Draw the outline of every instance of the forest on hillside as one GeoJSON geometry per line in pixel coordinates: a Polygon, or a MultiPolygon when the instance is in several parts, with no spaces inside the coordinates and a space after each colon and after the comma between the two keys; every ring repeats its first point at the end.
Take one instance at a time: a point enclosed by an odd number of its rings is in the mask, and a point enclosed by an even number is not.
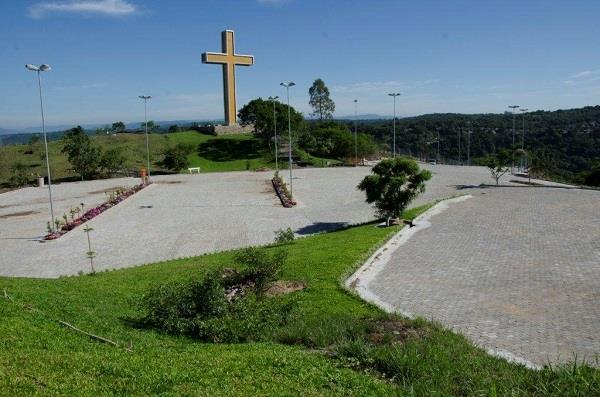
{"type": "MultiPolygon", "coordinates": [[[[513,113],[499,114],[430,114],[396,120],[396,152],[420,158],[424,160],[435,159],[448,164],[480,164],[485,157],[503,149],[513,149],[513,113]],[[438,136],[439,138],[439,159],[438,156],[438,136]]],[[[552,111],[538,111],[515,114],[515,141],[514,149],[520,149],[522,144],[530,158],[542,159],[546,165],[548,175],[560,180],[582,183],[593,171],[600,172],[600,105],[575,109],[552,111]],[[523,118],[525,123],[523,132],[523,118]]],[[[358,121],[358,130],[371,136],[387,150],[391,151],[392,139],[392,120],[358,121]]],[[[347,123],[350,128],[355,122],[348,120],[347,123]]]]}

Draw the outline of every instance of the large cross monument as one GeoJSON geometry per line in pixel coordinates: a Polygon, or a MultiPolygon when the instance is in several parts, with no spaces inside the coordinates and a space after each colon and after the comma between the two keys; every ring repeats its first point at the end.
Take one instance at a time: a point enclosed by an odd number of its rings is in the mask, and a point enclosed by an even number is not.
{"type": "Polygon", "coordinates": [[[226,30],[222,32],[222,53],[207,52],[202,54],[202,63],[222,64],[223,72],[224,107],[225,123],[228,127],[237,125],[236,88],[235,69],[236,65],[245,66],[252,66],[255,58],[251,55],[241,55],[235,54],[234,41],[234,31],[230,30],[226,30]]]}

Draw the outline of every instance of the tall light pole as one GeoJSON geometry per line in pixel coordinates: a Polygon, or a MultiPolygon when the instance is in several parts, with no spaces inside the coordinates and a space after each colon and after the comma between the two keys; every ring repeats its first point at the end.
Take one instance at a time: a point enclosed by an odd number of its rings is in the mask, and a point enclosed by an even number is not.
{"type": "MultiPolygon", "coordinates": [[[[509,105],[511,106],[507,106],[512,109],[513,119],[513,123],[512,142],[511,153],[514,151],[515,139],[515,110],[519,108],[521,106],[517,105],[509,105]]],[[[511,169],[511,174],[514,174],[514,154],[511,154],[512,162],[511,169]]]]}
{"type": "Polygon", "coordinates": [[[523,108],[519,109],[522,114],[522,126],[521,147],[521,152],[522,150],[520,164],[521,172],[523,172],[524,164],[523,165],[524,148],[524,144],[525,124],[525,113],[529,111],[528,110],[527,108],[523,108]]]}
{"type": "Polygon", "coordinates": [[[358,164],[358,159],[357,140],[357,106],[358,100],[356,99],[354,99],[355,108],[354,127],[354,133],[355,153],[355,166],[359,165],[358,164]]]}
{"type": "Polygon", "coordinates": [[[437,154],[436,163],[437,165],[440,161],[440,130],[441,129],[437,128],[437,154]]]}
{"type": "Polygon", "coordinates": [[[402,95],[399,93],[389,93],[388,95],[393,97],[394,108],[393,113],[393,158],[397,157],[396,156],[396,97],[402,95]]]}
{"type": "Polygon", "coordinates": [[[463,127],[459,128],[458,145],[458,159],[459,165],[462,165],[462,149],[461,142],[462,132],[462,128],[463,127]]]}
{"type": "Polygon", "coordinates": [[[289,145],[289,151],[288,155],[289,163],[289,170],[290,178],[289,176],[290,182],[289,180],[290,188],[290,199],[294,198],[293,197],[293,191],[292,168],[292,146],[291,123],[291,111],[289,97],[289,88],[296,85],[294,82],[288,81],[290,82],[283,82],[279,84],[286,88],[287,97],[288,113],[288,123],[289,145]]]}
{"type": "Polygon", "coordinates": [[[147,101],[152,98],[152,96],[148,96],[140,95],[139,98],[144,100],[144,104],[145,122],[144,121],[145,127],[146,144],[147,154],[147,174],[148,180],[150,177],[150,168],[149,147],[148,127],[147,122],[147,101]]]}
{"type": "Polygon", "coordinates": [[[269,96],[269,100],[273,103],[273,112],[274,132],[275,152],[276,171],[278,171],[278,155],[277,136],[277,130],[276,113],[275,102],[279,97],[277,96],[273,97],[269,96]]]}
{"type": "Polygon", "coordinates": [[[468,136],[467,159],[467,165],[470,166],[470,139],[472,131],[471,130],[471,126],[469,122],[469,127],[467,131],[468,136]]]}
{"type": "Polygon", "coordinates": [[[52,70],[50,66],[46,64],[41,64],[40,66],[36,66],[31,64],[24,65],[28,70],[37,72],[39,92],[42,123],[43,135],[44,137],[45,153],[47,169],[48,187],[50,207],[50,211],[51,217],[50,225],[52,232],[56,231],[55,224],[55,220],[53,208],[52,188],[51,175],[49,160],[47,137],[45,126],[45,121],[43,101],[42,87],[41,78],[41,72],[52,70]]]}

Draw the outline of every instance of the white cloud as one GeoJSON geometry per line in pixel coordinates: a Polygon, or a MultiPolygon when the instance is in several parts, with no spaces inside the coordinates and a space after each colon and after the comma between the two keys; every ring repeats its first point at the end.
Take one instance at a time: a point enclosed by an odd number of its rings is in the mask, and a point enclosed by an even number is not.
{"type": "Polygon", "coordinates": [[[570,77],[572,79],[576,79],[589,76],[595,73],[594,71],[586,70],[587,71],[582,71],[575,74],[570,77]]]}
{"type": "Polygon", "coordinates": [[[61,1],[43,2],[37,3],[29,7],[29,17],[36,19],[41,18],[51,13],[64,13],[87,14],[99,14],[109,16],[124,16],[132,14],[138,11],[137,6],[125,0],[72,0],[68,1],[61,1]]]}

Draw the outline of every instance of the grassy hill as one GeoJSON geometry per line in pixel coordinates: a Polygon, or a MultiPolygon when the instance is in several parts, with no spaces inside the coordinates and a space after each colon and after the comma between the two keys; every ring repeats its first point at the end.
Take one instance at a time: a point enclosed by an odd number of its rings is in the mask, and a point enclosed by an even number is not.
{"type": "MultiPolygon", "coordinates": [[[[274,154],[268,152],[254,136],[249,134],[234,134],[218,136],[204,134],[194,131],[187,131],[170,134],[149,134],[149,142],[152,173],[173,173],[160,165],[165,150],[180,143],[189,145],[195,149],[188,157],[188,167],[201,167],[201,172],[217,172],[251,170],[262,168],[275,168],[274,154]]],[[[24,144],[0,146],[0,191],[10,188],[9,181],[13,164],[20,162],[29,167],[31,183],[35,183],[35,175],[46,175],[46,166],[42,156],[43,150],[43,142],[32,146],[24,144]]],[[[126,159],[124,175],[135,173],[146,164],[145,136],[141,134],[123,133],[115,136],[99,135],[91,136],[93,143],[104,149],[117,147],[121,148],[126,159]]],[[[68,181],[78,180],[78,175],[72,171],[66,156],[62,152],[62,141],[49,141],[49,154],[53,180],[58,183],[68,181]]],[[[297,152],[298,159],[307,164],[319,166],[341,162],[334,159],[322,159],[303,152],[297,152]]],[[[285,160],[278,163],[281,168],[288,167],[285,160]]]]}
{"type": "MultiPolygon", "coordinates": [[[[260,145],[259,141],[251,135],[245,134],[236,134],[220,136],[215,136],[203,134],[193,131],[188,131],[172,134],[150,134],[149,139],[152,172],[169,172],[159,164],[163,157],[162,153],[169,147],[181,143],[191,145],[196,149],[188,157],[190,167],[201,167],[201,172],[235,171],[265,167],[275,167],[271,157],[260,145]]],[[[26,144],[4,146],[0,147],[0,186],[6,187],[11,174],[11,166],[20,161],[29,167],[33,183],[35,175],[45,175],[45,162],[42,157],[43,147],[41,143],[32,147],[26,144]]],[[[120,147],[127,160],[125,167],[125,172],[135,172],[146,164],[145,135],[125,133],[114,136],[92,136],[93,143],[104,149],[120,147]]],[[[72,171],[65,155],[61,153],[62,147],[62,141],[51,141],[49,145],[49,155],[53,178],[57,182],[75,180],[79,177],[72,171]]]]}

